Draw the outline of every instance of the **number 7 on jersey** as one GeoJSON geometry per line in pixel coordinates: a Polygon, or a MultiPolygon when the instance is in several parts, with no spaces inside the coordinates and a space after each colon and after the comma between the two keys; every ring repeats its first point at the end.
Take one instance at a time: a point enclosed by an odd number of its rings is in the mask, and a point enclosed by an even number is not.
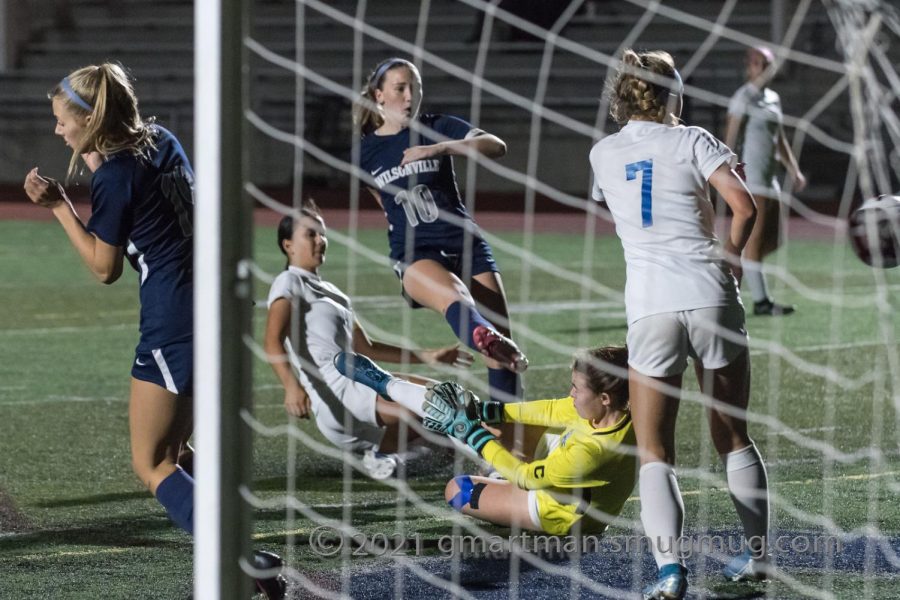
{"type": "Polygon", "coordinates": [[[641,161],[630,163],[625,165],[626,175],[626,180],[630,181],[636,179],[637,172],[642,172],[641,189],[641,205],[642,227],[646,228],[652,226],[653,222],[652,217],[652,181],[653,163],[652,159],[648,159],[641,161]]]}

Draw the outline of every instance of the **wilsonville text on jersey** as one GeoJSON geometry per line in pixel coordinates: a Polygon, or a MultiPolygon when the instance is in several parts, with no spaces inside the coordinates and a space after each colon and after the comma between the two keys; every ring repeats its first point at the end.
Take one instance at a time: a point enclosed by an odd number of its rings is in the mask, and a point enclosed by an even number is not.
{"type": "Polygon", "coordinates": [[[376,184],[381,188],[397,179],[411,175],[426,172],[438,172],[440,169],[440,159],[427,159],[413,162],[403,166],[394,167],[377,176],[375,179],[376,184]]]}

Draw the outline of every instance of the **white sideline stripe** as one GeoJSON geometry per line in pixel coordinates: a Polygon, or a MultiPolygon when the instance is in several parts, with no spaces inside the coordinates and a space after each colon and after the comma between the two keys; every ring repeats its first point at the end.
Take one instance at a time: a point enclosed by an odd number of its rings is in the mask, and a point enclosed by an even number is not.
{"type": "Polygon", "coordinates": [[[138,329],[133,322],[128,324],[97,325],[89,326],[71,326],[32,328],[12,329],[0,330],[0,337],[5,336],[36,335],[48,335],[59,334],[80,333],[96,331],[104,332],[113,330],[138,329]]]}
{"type": "Polygon", "coordinates": [[[49,404],[58,402],[63,403],[67,403],[71,402],[76,403],[105,402],[124,402],[128,399],[126,394],[121,397],[98,397],[64,396],[52,395],[42,399],[20,400],[0,401],[0,406],[9,406],[32,405],[49,404]]]}
{"type": "Polygon", "coordinates": [[[160,349],[152,349],[152,354],[160,370],[165,382],[167,390],[173,393],[177,394],[179,393],[165,360],[160,349]]]}
{"type": "MultiPolygon", "coordinates": [[[[67,319],[72,319],[72,313],[42,313],[33,315],[35,319],[44,320],[67,319]]],[[[116,315],[123,315],[130,316],[139,314],[139,308],[133,308],[131,309],[106,310],[102,311],[105,316],[116,315]]]]}
{"type": "MultiPolygon", "coordinates": [[[[71,557],[88,556],[106,554],[115,554],[124,553],[141,548],[138,546],[126,548],[110,548],[80,551],[64,551],[36,554],[21,555],[16,557],[17,560],[33,560],[52,559],[62,557],[71,557]]],[[[29,535],[29,533],[22,534],[0,535],[0,539],[10,539],[19,536],[29,535]]]]}

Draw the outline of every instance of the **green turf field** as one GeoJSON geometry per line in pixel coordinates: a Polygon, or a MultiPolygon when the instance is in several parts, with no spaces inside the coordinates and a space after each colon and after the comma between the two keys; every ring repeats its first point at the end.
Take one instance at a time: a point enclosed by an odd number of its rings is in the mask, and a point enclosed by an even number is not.
{"type": "MultiPolygon", "coordinates": [[[[0,405],[0,598],[188,598],[191,590],[191,539],[175,528],[130,472],[127,435],[128,375],[137,338],[137,285],[131,272],[110,288],[92,281],[56,223],[1,222],[0,231],[0,405]]],[[[898,415],[900,368],[896,343],[900,269],[877,274],[857,261],[846,248],[823,242],[793,242],[771,261],[790,270],[791,288],[771,277],[779,300],[798,304],[798,314],[784,319],[747,318],[753,345],[752,410],[771,420],[754,422],[750,429],[768,462],[773,497],[773,525],[778,531],[886,536],[895,554],[900,546],[898,415]]],[[[528,398],[564,395],[568,389],[568,356],[572,346],[624,342],[625,326],[620,296],[625,271],[618,241],[597,237],[585,266],[585,240],[578,235],[538,234],[529,242],[536,257],[597,282],[586,289],[563,273],[523,269],[521,259],[496,248],[520,341],[532,361],[526,380],[528,398]]],[[[352,503],[351,525],[367,533],[419,535],[430,545],[449,530],[449,520],[400,501],[395,490],[355,474],[347,494],[341,462],[292,443],[296,456],[296,498],[320,514],[340,520],[352,503]],[[398,504],[403,504],[403,520],[397,524],[398,504]]],[[[404,308],[397,279],[387,267],[356,257],[353,280],[347,281],[348,251],[333,240],[323,275],[350,293],[372,337],[403,336],[424,347],[452,343],[450,331],[436,314],[404,308]]],[[[689,530],[726,530],[735,526],[734,514],[699,406],[684,401],[679,421],[679,462],[689,530]],[[695,476],[701,470],[713,470],[712,478],[695,476]]],[[[872,559],[869,569],[837,556],[815,564],[784,556],[790,577],[809,587],[832,590],[837,598],[895,598],[897,568],[872,559]]],[[[255,543],[285,554],[291,564],[324,584],[341,562],[310,553],[308,536],[316,524],[298,514],[287,521],[284,509],[258,511],[255,543]]],[[[287,487],[288,440],[257,435],[255,447],[255,489],[263,499],[277,501],[287,487]]],[[[280,391],[268,366],[256,360],[256,417],[265,425],[285,424],[280,391]]],[[[409,486],[426,502],[441,509],[449,465],[433,473],[413,476],[409,486]]],[[[257,229],[257,263],[270,273],[283,267],[271,227],[257,229]]],[[[701,571],[700,587],[715,597],[748,597],[743,590],[707,581],[701,571]]],[[[381,256],[387,248],[384,231],[363,231],[358,240],[381,256]]],[[[799,598],[804,594],[785,583],[772,583],[771,597],[799,598]]],[[[352,558],[353,568],[378,568],[379,560],[352,558]]],[[[301,422],[299,428],[321,442],[313,423],[301,422]]],[[[625,517],[636,518],[638,503],[627,503],[625,517]]],[[[514,247],[524,243],[519,235],[501,236],[514,247]]],[[[261,331],[266,312],[256,309],[257,332],[261,331]]],[[[264,299],[269,285],[260,282],[255,297],[264,299]]],[[[471,376],[484,380],[481,366],[471,376]]]]}

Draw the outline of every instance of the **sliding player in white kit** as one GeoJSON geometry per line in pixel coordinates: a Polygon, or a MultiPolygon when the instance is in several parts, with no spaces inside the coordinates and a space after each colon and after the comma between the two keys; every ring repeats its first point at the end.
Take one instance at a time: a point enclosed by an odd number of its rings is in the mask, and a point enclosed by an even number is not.
{"type": "Polygon", "coordinates": [[[589,154],[595,180],[593,199],[607,202],[624,249],[627,271],[625,295],[631,410],[642,467],[640,473],[641,518],[659,569],[659,580],[644,590],[645,598],[680,599],[687,593],[687,573],[675,545],[682,534],[684,509],[675,474],[675,425],[680,399],[666,392],[680,388],[688,357],[692,357],[703,392],[714,399],[708,411],[713,442],[724,463],[729,490],[743,526],[748,550],[725,567],[725,575],[735,580],[764,578],[769,564],[764,541],[768,528],[768,493],[765,466],[749,435],[743,414],[749,399],[750,368],[743,310],[735,277],[740,275],[740,255],[753,227],[756,211],[753,198],[733,169],[737,157],[723,144],[702,128],[677,125],[682,105],[682,83],[669,53],[625,51],[619,71],[610,89],[612,117],[625,127],[597,143],[589,154]],[[734,213],[727,238],[721,244],[714,232],[714,209],[709,197],[709,183],[720,193],[734,213]]]}
{"type": "MultiPolygon", "coordinates": [[[[325,260],[327,242],[325,224],[314,202],[309,200],[297,214],[284,217],[278,226],[278,246],[288,259],[286,269],[273,281],[268,298],[269,309],[265,337],[265,350],[272,359],[270,363],[285,389],[285,408],[288,413],[301,418],[315,417],[316,424],[323,436],[336,446],[363,453],[362,463],[373,478],[382,479],[392,475],[400,455],[400,420],[417,421],[418,417],[369,389],[346,379],[331,364],[335,355],[350,348],[381,361],[421,363],[470,366],[473,356],[455,345],[431,350],[415,350],[371,340],[357,320],[349,298],[334,285],[320,277],[319,269],[325,260]],[[289,343],[292,318],[298,319],[298,336],[294,344],[289,343]]],[[[409,443],[420,437],[413,428],[407,431],[409,443]]]]}

